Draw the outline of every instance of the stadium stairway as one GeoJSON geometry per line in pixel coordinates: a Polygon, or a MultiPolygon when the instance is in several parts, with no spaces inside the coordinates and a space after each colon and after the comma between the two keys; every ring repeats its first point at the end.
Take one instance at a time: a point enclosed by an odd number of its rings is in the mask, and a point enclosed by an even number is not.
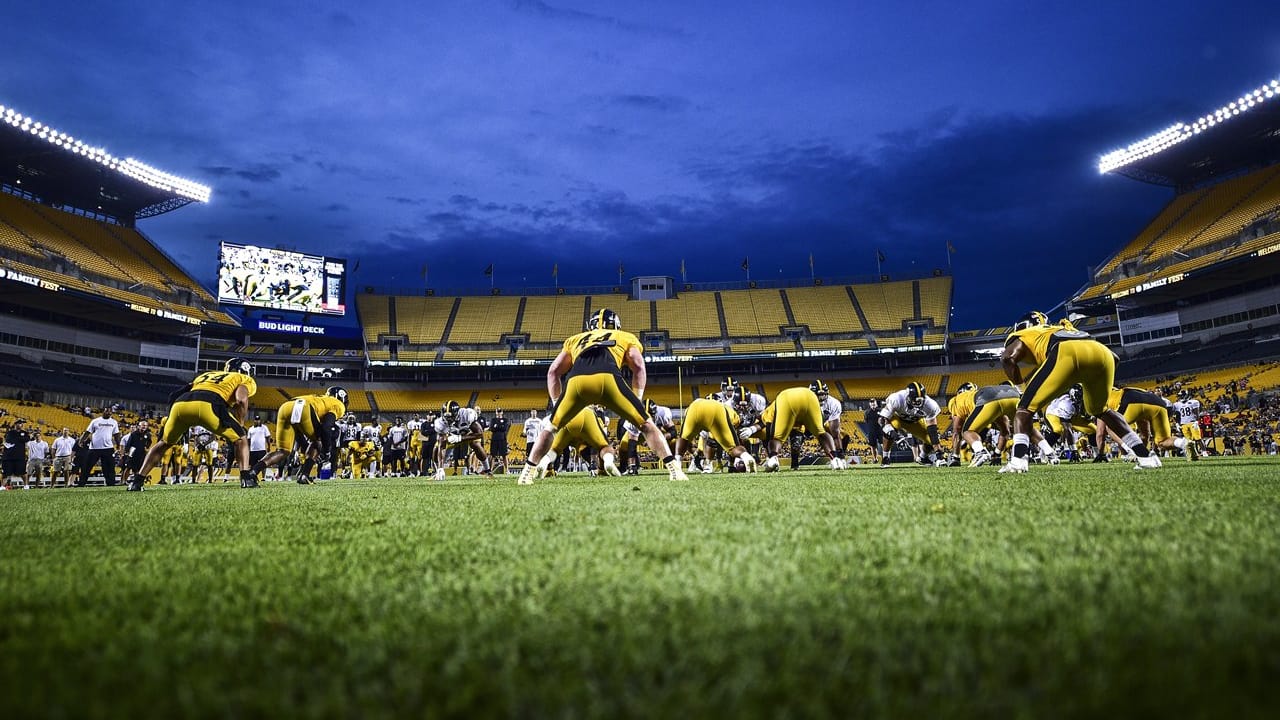
{"type": "Polygon", "coordinates": [[[397,316],[396,299],[394,295],[388,297],[388,324],[389,334],[393,335],[397,334],[397,316]]]}
{"type": "Polygon", "coordinates": [[[795,326],[796,324],[795,316],[791,307],[790,300],[785,289],[779,289],[779,293],[785,315],[789,325],[795,326]]]}
{"type": "Polygon", "coordinates": [[[729,336],[725,316],[723,300],[721,293],[717,291],[714,296],[721,336],[721,338],[728,338],[729,336]]]}
{"type": "Polygon", "coordinates": [[[449,336],[452,330],[455,321],[457,317],[458,311],[462,301],[462,297],[456,297],[451,308],[448,319],[438,345],[443,345],[447,344],[449,336]]]}
{"type": "Polygon", "coordinates": [[[369,391],[364,392],[370,406],[372,412],[375,417],[380,415],[380,411],[373,393],[369,391]]]}
{"type": "Polygon", "coordinates": [[[842,401],[850,401],[850,397],[847,391],[844,386],[842,381],[838,380],[834,383],[842,401]]]}
{"type": "Polygon", "coordinates": [[[912,319],[920,319],[922,316],[922,311],[920,287],[920,282],[915,279],[912,283],[913,315],[912,319]]]}
{"type": "MultiPolygon", "coordinates": [[[[870,327],[865,314],[853,291],[852,287],[846,286],[846,292],[857,317],[862,326],[860,330],[863,332],[869,332],[870,327]]],[[[876,347],[872,339],[871,344],[873,348],[876,347]]]]}

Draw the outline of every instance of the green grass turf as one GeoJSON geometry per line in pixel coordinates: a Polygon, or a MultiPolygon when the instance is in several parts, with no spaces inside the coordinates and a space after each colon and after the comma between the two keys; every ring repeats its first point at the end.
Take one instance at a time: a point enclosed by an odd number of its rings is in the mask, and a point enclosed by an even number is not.
{"type": "Polygon", "coordinates": [[[301,486],[275,483],[253,492],[229,486],[158,488],[136,496],[116,489],[0,493],[0,713],[2,717],[113,716],[675,716],[1210,717],[1269,716],[1280,706],[1280,462],[1244,459],[1170,462],[1159,472],[1134,472],[1125,464],[1036,467],[1026,476],[999,476],[992,470],[900,468],[705,476],[674,484],[658,473],[618,479],[556,478],[525,488],[511,481],[392,479],[301,486]]]}

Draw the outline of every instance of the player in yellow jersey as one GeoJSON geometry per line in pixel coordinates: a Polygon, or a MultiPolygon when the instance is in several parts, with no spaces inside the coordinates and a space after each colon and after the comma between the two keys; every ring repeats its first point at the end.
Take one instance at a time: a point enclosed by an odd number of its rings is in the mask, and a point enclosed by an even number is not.
{"type": "Polygon", "coordinates": [[[846,463],[835,455],[835,442],[827,431],[822,419],[822,411],[816,394],[807,387],[798,387],[782,390],[760,416],[761,426],[748,426],[739,431],[739,436],[742,440],[762,434],[768,456],[763,465],[763,471],[775,472],[781,467],[778,458],[783,442],[787,440],[793,430],[800,428],[816,437],[830,464],[831,469],[845,469],[846,463]]]}
{"type": "Polygon", "coordinates": [[[587,448],[598,451],[602,469],[610,475],[621,477],[622,473],[616,464],[616,450],[608,441],[602,420],[603,408],[588,406],[555,433],[551,447],[537,464],[537,477],[542,478],[560,453],[567,447],[573,447],[578,449],[587,448]]]}
{"type": "Polygon", "coordinates": [[[1027,472],[1033,414],[1041,410],[1076,383],[1081,385],[1084,411],[1107,425],[1138,458],[1135,469],[1160,468],[1159,458],[1151,454],[1138,435],[1117,411],[1107,406],[1108,395],[1114,382],[1116,357],[1111,350],[1065,320],[1053,325],[1043,313],[1031,312],[1019,320],[1006,340],[1001,362],[1007,377],[1016,384],[1027,383],[1015,417],[1012,458],[999,472],[1027,472]]]}
{"type": "Polygon", "coordinates": [[[242,488],[258,488],[257,478],[250,469],[244,423],[249,407],[249,400],[256,392],[257,387],[252,375],[253,367],[247,360],[237,357],[227,360],[223,371],[211,371],[198,374],[190,384],[172,395],[173,403],[159,437],[149,450],[140,470],[128,482],[128,491],[142,491],[145,478],[161,459],[169,447],[179,441],[187,430],[198,425],[210,429],[213,434],[232,443],[240,472],[242,488]]]}
{"type": "Polygon", "coordinates": [[[304,458],[297,480],[298,484],[310,484],[310,472],[317,463],[337,463],[335,451],[339,433],[337,421],[346,414],[347,391],[341,387],[334,386],[326,389],[324,394],[303,395],[285,402],[278,408],[275,438],[276,449],[253,466],[252,470],[255,475],[261,475],[267,468],[275,466],[297,450],[304,458]]]}
{"type": "MultiPolygon", "coordinates": [[[[1183,437],[1173,437],[1170,416],[1171,411],[1164,398],[1152,392],[1137,388],[1127,387],[1125,388],[1113,388],[1107,403],[1116,409],[1132,427],[1141,433],[1144,429],[1148,441],[1160,449],[1177,451],[1190,459],[1187,440],[1183,437]]],[[[1105,436],[1100,427],[1096,441],[1101,447],[1105,436]]]]}
{"type": "MultiPolygon", "coordinates": [[[[1002,455],[1008,442],[1011,422],[1015,416],[1021,399],[1021,393],[1017,387],[1005,384],[975,388],[969,383],[970,388],[958,393],[947,406],[952,416],[953,452],[964,442],[972,452],[970,467],[979,467],[1002,455]],[[982,443],[982,432],[992,427],[1000,430],[1000,437],[994,456],[982,443]]],[[[1046,462],[1054,465],[1060,462],[1053,448],[1032,425],[1030,429],[1030,438],[1037,446],[1046,462]]]]}
{"type": "Polygon", "coordinates": [[[635,335],[622,330],[620,321],[614,310],[602,309],[592,314],[584,331],[568,338],[547,372],[547,388],[555,407],[544,421],[518,481],[522,485],[532,484],[539,462],[551,444],[553,433],[589,405],[600,404],[641,429],[651,450],[663,458],[671,480],[687,480],[679,459],[672,454],[666,439],[649,416],[642,397],[647,383],[647,373],[641,346],[635,335]],[[631,370],[633,387],[628,386],[620,372],[624,365],[631,370]]]}
{"type": "Polygon", "coordinates": [[[380,452],[378,447],[371,439],[362,438],[348,443],[348,456],[351,466],[351,479],[360,479],[364,477],[367,468],[377,461],[380,452]]]}
{"type": "Polygon", "coordinates": [[[191,471],[191,484],[198,483],[200,469],[205,468],[207,472],[207,483],[211,484],[213,480],[213,471],[216,454],[217,446],[212,434],[202,427],[193,427],[188,435],[188,450],[187,454],[188,464],[191,471]]]}
{"type": "Polygon", "coordinates": [[[748,471],[753,472],[757,469],[755,459],[738,440],[737,433],[740,417],[735,410],[716,400],[708,398],[697,398],[689,405],[685,412],[680,432],[675,443],[675,453],[679,457],[690,450],[693,443],[705,432],[734,458],[742,460],[748,471]]]}

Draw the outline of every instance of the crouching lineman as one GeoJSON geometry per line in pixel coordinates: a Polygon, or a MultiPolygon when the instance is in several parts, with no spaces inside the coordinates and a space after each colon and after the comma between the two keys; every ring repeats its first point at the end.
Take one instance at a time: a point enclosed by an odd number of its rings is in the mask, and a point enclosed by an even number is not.
{"type": "Polygon", "coordinates": [[[661,457],[672,481],[688,481],[679,459],[673,455],[664,435],[649,417],[642,399],[647,382],[647,372],[640,343],[634,335],[621,329],[618,315],[610,309],[601,309],[590,316],[585,331],[568,338],[547,372],[547,388],[554,405],[549,417],[545,418],[518,480],[521,485],[533,484],[537,466],[551,444],[553,433],[589,405],[599,404],[640,428],[651,450],[661,457]],[[628,386],[620,373],[624,365],[631,369],[634,388],[628,386]]]}
{"type": "Polygon", "coordinates": [[[469,407],[461,407],[457,401],[450,401],[443,404],[441,416],[435,420],[434,425],[438,437],[437,446],[437,467],[435,479],[441,481],[445,478],[445,467],[449,450],[454,449],[456,453],[462,453],[460,458],[455,455],[455,460],[461,459],[465,468],[469,463],[468,452],[474,452],[482,465],[484,475],[492,477],[489,459],[483,447],[484,430],[478,411],[469,407]]]}
{"type": "Polygon", "coordinates": [[[323,395],[304,395],[285,402],[278,409],[276,426],[275,449],[252,467],[253,472],[258,475],[289,457],[296,450],[305,457],[296,481],[300,484],[310,484],[310,472],[317,463],[329,463],[332,468],[337,462],[336,448],[341,432],[337,425],[338,419],[346,414],[347,390],[334,386],[326,389],[323,395]]]}
{"type": "Polygon", "coordinates": [[[888,467],[891,463],[892,449],[905,431],[924,445],[924,455],[921,459],[922,464],[931,464],[934,460],[934,449],[939,443],[937,419],[941,409],[937,402],[928,396],[922,384],[912,381],[903,389],[890,394],[886,399],[877,417],[882,437],[883,451],[881,467],[888,467]]]}
{"type": "Polygon", "coordinates": [[[596,406],[588,406],[581,411],[571,420],[556,432],[550,448],[537,464],[537,479],[545,477],[547,470],[565,448],[570,447],[597,451],[603,471],[614,476],[621,476],[622,472],[616,463],[616,452],[607,439],[607,435],[603,420],[604,409],[596,406]]]}
{"type": "Polygon", "coordinates": [[[704,431],[736,460],[742,460],[748,472],[755,472],[757,468],[756,460],[738,440],[736,429],[740,423],[740,418],[736,410],[715,400],[706,398],[697,398],[689,405],[685,412],[680,433],[675,442],[675,456],[682,458],[685,452],[697,453],[696,441],[704,431]]]}
{"type": "MultiPolygon", "coordinates": [[[[1011,421],[1015,417],[1022,391],[1010,384],[1004,384],[977,388],[971,383],[964,383],[948,406],[952,419],[953,443],[953,453],[958,453],[962,440],[973,453],[969,467],[979,467],[1002,455],[1011,435],[1011,421]],[[982,432],[993,427],[999,431],[1000,436],[994,456],[982,443],[982,432]]],[[[1044,461],[1050,464],[1059,464],[1059,458],[1051,445],[1032,426],[1031,433],[1044,461]]]]}
{"type": "MultiPolygon", "coordinates": [[[[1194,457],[1194,442],[1182,437],[1173,437],[1170,417],[1171,409],[1164,398],[1152,392],[1133,387],[1113,388],[1108,397],[1108,406],[1116,408],[1130,427],[1142,434],[1158,449],[1176,451],[1189,459],[1194,457]]],[[[1104,440],[1104,429],[1100,427],[1096,440],[1100,447],[1104,440]]]]}
{"type": "Polygon", "coordinates": [[[1158,457],[1150,454],[1146,446],[1121,415],[1106,404],[1114,381],[1116,357],[1112,351],[1066,320],[1051,326],[1045,314],[1034,311],[1020,318],[1006,340],[1001,360],[1002,366],[1009,380],[1017,384],[1027,383],[1015,417],[1012,458],[999,472],[1027,473],[1033,415],[1078,382],[1081,386],[1084,412],[1094,416],[1111,429],[1138,458],[1136,469],[1157,468],[1161,465],[1158,457]]]}
{"type": "Polygon", "coordinates": [[[822,423],[822,411],[816,394],[804,387],[782,390],[760,416],[762,426],[746,426],[739,433],[739,437],[745,440],[762,432],[768,456],[763,465],[765,472],[774,472],[780,469],[778,457],[784,441],[788,440],[793,430],[800,428],[816,437],[832,469],[845,469],[848,465],[835,455],[835,442],[822,423]]]}
{"type": "Polygon", "coordinates": [[[257,391],[256,381],[252,378],[253,367],[247,360],[237,357],[227,360],[223,371],[211,371],[198,374],[189,385],[175,393],[172,405],[157,442],[149,449],[140,469],[129,479],[127,491],[142,492],[145,479],[162,458],[169,447],[180,441],[184,433],[194,426],[203,426],[232,444],[239,467],[242,488],[258,488],[258,479],[250,468],[246,432],[243,424],[249,409],[249,400],[257,391]]]}
{"type": "Polygon", "coordinates": [[[827,433],[834,439],[836,457],[845,460],[845,452],[842,441],[841,421],[843,412],[843,405],[839,400],[831,396],[827,384],[820,380],[815,380],[810,383],[809,388],[818,398],[822,413],[822,419],[827,433]]]}

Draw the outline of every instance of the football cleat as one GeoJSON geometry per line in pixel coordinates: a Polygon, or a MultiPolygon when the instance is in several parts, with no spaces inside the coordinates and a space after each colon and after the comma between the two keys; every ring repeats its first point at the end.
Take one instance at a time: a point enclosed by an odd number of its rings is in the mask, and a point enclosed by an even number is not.
{"type": "Polygon", "coordinates": [[[251,472],[241,473],[241,489],[252,489],[260,487],[259,486],[257,475],[251,472]]]}
{"type": "Polygon", "coordinates": [[[536,472],[536,468],[526,463],[519,476],[517,482],[518,485],[532,485],[534,482],[534,477],[536,472]]]}
{"type": "Polygon", "coordinates": [[[839,458],[832,458],[829,463],[829,468],[833,470],[842,470],[847,469],[847,465],[843,459],[839,458]]]}
{"type": "Polygon", "coordinates": [[[780,463],[777,456],[769,456],[763,464],[763,472],[777,472],[780,468],[780,463]]]}
{"type": "Polygon", "coordinates": [[[1137,470],[1150,469],[1157,469],[1163,467],[1159,457],[1153,454],[1144,457],[1140,457],[1136,459],[1136,463],[1133,468],[1137,470]]]}
{"type": "Polygon", "coordinates": [[[135,474],[128,481],[126,489],[129,492],[143,492],[144,480],[143,476],[135,474]]]}
{"type": "Polygon", "coordinates": [[[1045,463],[1052,465],[1060,465],[1060,457],[1055,453],[1045,456],[1045,463]]]}
{"type": "Polygon", "coordinates": [[[1009,462],[998,471],[1000,474],[1009,473],[1027,473],[1029,464],[1026,458],[1011,458],[1009,462]]]}
{"type": "Polygon", "coordinates": [[[991,461],[993,456],[989,450],[984,449],[974,454],[969,466],[971,469],[985,465],[991,461]]]}
{"type": "Polygon", "coordinates": [[[700,470],[701,474],[712,474],[714,471],[712,467],[708,464],[704,464],[700,470]]]}
{"type": "Polygon", "coordinates": [[[738,457],[738,460],[742,461],[747,472],[757,472],[759,469],[758,464],[754,456],[748,453],[744,453],[738,457]]]}

